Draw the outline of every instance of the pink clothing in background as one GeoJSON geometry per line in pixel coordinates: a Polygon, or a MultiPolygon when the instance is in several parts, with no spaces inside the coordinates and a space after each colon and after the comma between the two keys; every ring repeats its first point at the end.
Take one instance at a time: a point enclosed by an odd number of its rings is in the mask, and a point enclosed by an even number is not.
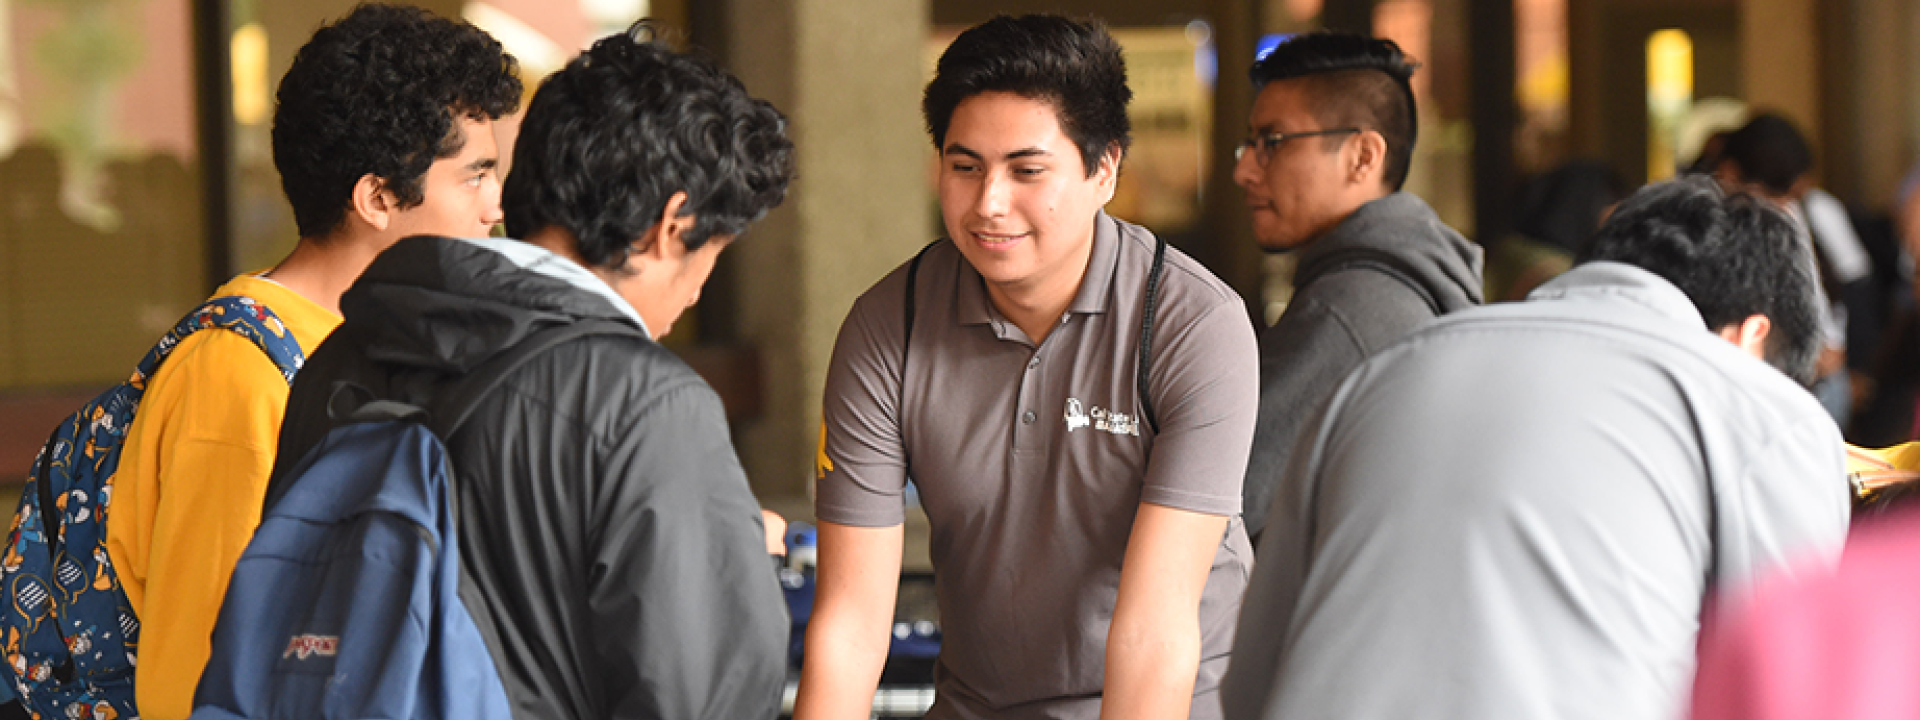
{"type": "Polygon", "coordinates": [[[1920,718],[1920,514],[1909,511],[1857,527],[1837,572],[1778,579],[1763,587],[1748,606],[1735,609],[1705,630],[1693,702],[1694,720],[1883,720],[1920,718]]]}

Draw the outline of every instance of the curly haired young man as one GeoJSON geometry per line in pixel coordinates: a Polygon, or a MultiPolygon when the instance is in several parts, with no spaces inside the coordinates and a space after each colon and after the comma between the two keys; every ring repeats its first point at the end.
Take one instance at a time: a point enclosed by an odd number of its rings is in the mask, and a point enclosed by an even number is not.
{"type": "MultiPolygon", "coordinates": [[[[272,136],[274,158],[301,235],[291,254],[270,269],[238,275],[215,291],[214,296],[244,296],[269,310],[308,353],[340,323],[339,298],[378,254],[404,236],[426,233],[484,236],[501,218],[497,149],[491,122],[517,108],[522,88],[513,60],[494,39],[476,28],[413,8],[364,4],[344,19],[320,29],[296,56],[279,88],[272,136]]],[[[237,333],[212,331],[187,336],[151,380],[122,452],[107,531],[110,560],[142,627],[135,684],[141,716],[161,720],[186,717],[209,652],[209,638],[232,569],[258,523],[290,382],[259,348],[237,333]]]]}

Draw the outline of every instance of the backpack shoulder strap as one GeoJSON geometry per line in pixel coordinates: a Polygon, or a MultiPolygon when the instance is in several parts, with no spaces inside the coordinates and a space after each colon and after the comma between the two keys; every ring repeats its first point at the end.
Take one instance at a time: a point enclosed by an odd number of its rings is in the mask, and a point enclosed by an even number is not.
{"type": "Polygon", "coordinates": [[[1166,242],[1156,236],[1156,247],[1146,286],[1137,363],[1137,389],[1145,418],[1156,435],[1160,429],[1149,391],[1149,375],[1151,360],[1151,349],[1161,280],[1163,276],[1166,242]]]}
{"type": "Polygon", "coordinates": [[[636,328],[618,321],[599,319],[588,319],[561,325],[540,331],[487,360],[435,397],[429,427],[443,440],[449,439],[460,428],[482,401],[510,375],[533,358],[559,345],[590,335],[626,335],[644,337],[636,328]]]}
{"type": "Polygon", "coordinates": [[[1408,271],[1398,259],[1387,254],[1371,250],[1355,248],[1334,253],[1324,263],[1326,269],[1318,274],[1307,284],[1296,287],[1296,293],[1319,279],[1343,270],[1361,268],[1373,270],[1392,278],[1416,294],[1428,308],[1434,317],[1444,315],[1445,311],[1436,297],[1408,271]]]}
{"type": "Polygon", "coordinates": [[[917,297],[916,291],[918,270],[925,255],[933,247],[938,244],[938,239],[927,244],[913,257],[908,266],[904,299],[904,317],[905,321],[902,348],[901,370],[902,384],[902,395],[904,395],[904,382],[906,363],[910,353],[911,339],[915,324],[917,297]]]}
{"type": "Polygon", "coordinates": [[[305,355],[291,331],[267,306],[251,298],[242,296],[222,296],[210,299],[184,317],[158,341],[136,367],[135,378],[143,381],[153,375],[168,356],[187,336],[204,329],[217,328],[229,330],[246,338],[263,352],[290,384],[305,360],[305,355]]]}

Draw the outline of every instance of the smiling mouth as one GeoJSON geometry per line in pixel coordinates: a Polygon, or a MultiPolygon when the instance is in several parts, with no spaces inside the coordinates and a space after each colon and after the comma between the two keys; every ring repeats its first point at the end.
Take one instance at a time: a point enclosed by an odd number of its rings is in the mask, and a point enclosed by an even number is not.
{"type": "Polygon", "coordinates": [[[1000,249],[1008,247],[1027,237],[1030,233],[1008,234],[994,234],[975,231],[970,233],[981,247],[989,249],[1000,249]]]}

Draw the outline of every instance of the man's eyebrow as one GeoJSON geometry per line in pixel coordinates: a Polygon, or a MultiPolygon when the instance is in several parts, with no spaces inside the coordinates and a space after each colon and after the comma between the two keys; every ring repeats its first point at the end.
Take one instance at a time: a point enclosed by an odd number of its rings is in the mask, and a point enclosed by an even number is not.
{"type": "MultiPolygon", "coordinates": [[[[1013,160],[1031,157],[1043,157],[1052,155],[1051,151],[1038,147],[1029,147],[1009,152],[1003,158],[1007,160],[1013,160]]],[[[950,143],[942,154],[953,154],[962,155],[977,160],[983,159],[982,154],[959,143],[950,143]]]]}
{"type": "Polygon", "coordinates": [[[962,155],[977,160],[983,159],[981,154],[965,146],[958,143],[950,143],[943,151],[943,155],[962,155]]]}
{"type": "Polygon", "coordinates": [[[498,164],[498,158],[486,157],[477,159],[467,165],[465,169],[469,171],[491,170],[497,168],[498,164]]]}

